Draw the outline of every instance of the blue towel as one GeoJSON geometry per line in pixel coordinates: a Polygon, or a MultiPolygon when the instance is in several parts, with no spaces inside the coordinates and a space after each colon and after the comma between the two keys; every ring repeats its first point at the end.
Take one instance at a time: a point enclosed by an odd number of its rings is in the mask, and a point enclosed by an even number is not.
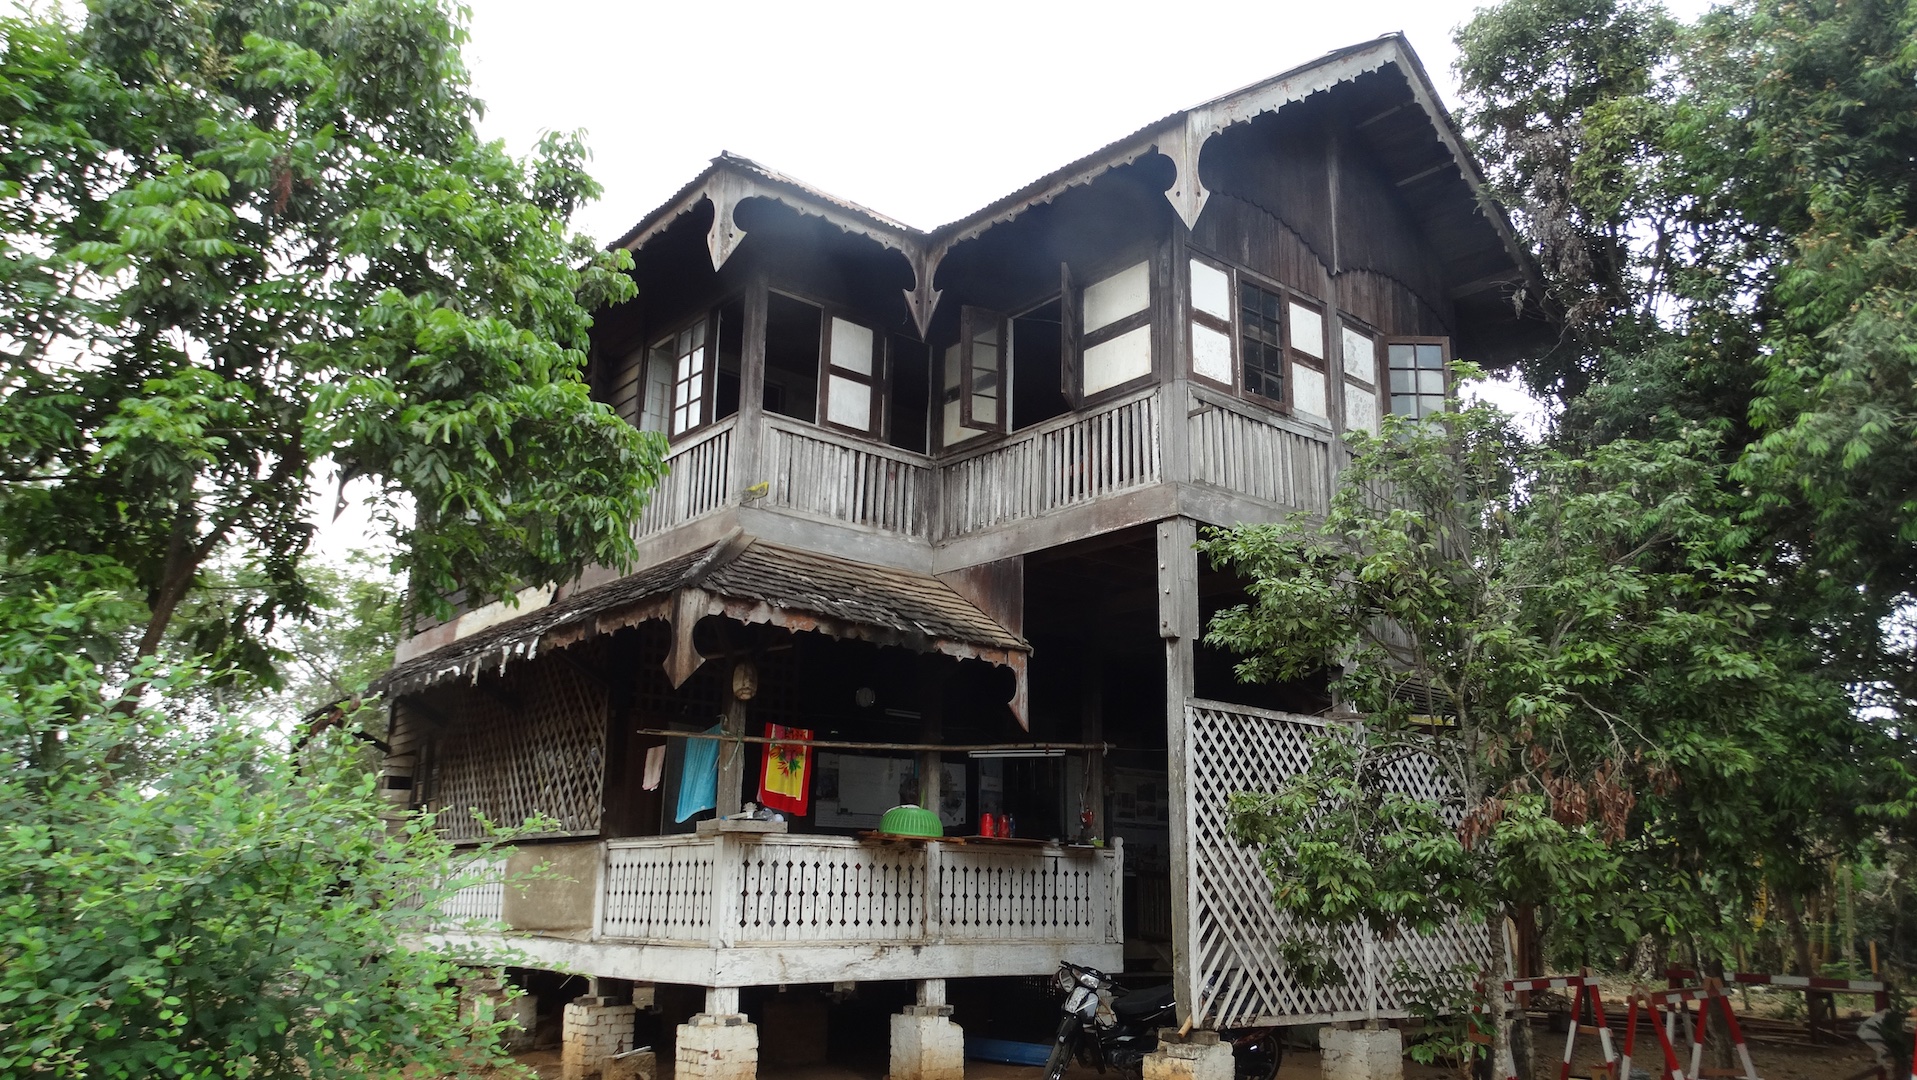
{"type": "MultiPolygon", "coordinates": [[[[677,808],[675,821],[683,822],[698,812],[716,808],[716,796],[720,742],[716,739],[687,739],[680,772],[677,808]]],[[[715,724],[704,733],[716,736],[721,730],[721,725],[715,724]]]]}

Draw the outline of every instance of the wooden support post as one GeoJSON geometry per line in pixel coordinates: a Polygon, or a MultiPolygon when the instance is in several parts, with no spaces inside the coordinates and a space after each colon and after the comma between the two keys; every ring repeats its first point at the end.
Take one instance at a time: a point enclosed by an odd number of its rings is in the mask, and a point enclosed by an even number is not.
{"type": "MultiPolygon", "coordinates": [[[[939,744],[943,738],[944,686],[947,660],[933,653],[920,656],[922,698],[920,705],[921,722],[920,733],[921,742],[927,745],[939,744]]],[[[941,752],[926,750],[917,754],[917,768],[920,788],[919,797],[920,805],[937,813],[942,793],[942,756],[941,752]]]]}
{"type": "Polygon", "coordinates": [[[1180,1023],[1189,1024],[1204,1003],[1195,998],[1200,990],[1192,956],[1196,880],[1191,833],[1193,814],[1188,784],[1189,756],[1186,706],[1194,691],[1194,646],[1199,627],[1195,521],[1185,518],[1174,518],[1157,524],[1157,574],[1160,633],[1165,645],[1170,857],[1173,886],[1171,893],[1174,983],[1180,1023]]]}
{"type": "MultiPolygon", "coordinates": [[[[1087,743],[1100,743],[1104,742],[1103,674],[1102,653],[1094,643],[1082,653],[1080,670],[1081,740],[1087,743]]],[[[1069,806],[1072,815],[1087,807],[1092,812],[1091,837],[1104,839],[1107,835],[1105,754],[1088,750],[1083,757],[1086,780],[1083,793],[1085,807],[1069,806]]],[[[1064,832],[1069,836],[1075,836],[1079,827],[1078,817],[1074,816],[1067,822],[1064,832]]]]}
{"type": "Polygon", "coordinates": [[[941,978],[920,980],[916,984],[916,1004],[922,1007],[933,1007],[947,1005],[946,980],[941,978]]]}
{"type": "Polygon", "coordinates": [[[739,987],[711,987],[706,989],[705,1013],[712,1015],[733,1015],[739,1013],[739,987]]]}
{"type": "Polygon", "coordinates": [[[721,734],[733,737],[721,741],[718,756],[716,814],[722,818],[738,814],[742,811],[745,768],[745,744],[735,738],[744,735],[747,703],[736,694],[740,670],[751,670],[750,661],[740,661],[734,668],[734,693],[729,694],[722,720],[721,734]]]}

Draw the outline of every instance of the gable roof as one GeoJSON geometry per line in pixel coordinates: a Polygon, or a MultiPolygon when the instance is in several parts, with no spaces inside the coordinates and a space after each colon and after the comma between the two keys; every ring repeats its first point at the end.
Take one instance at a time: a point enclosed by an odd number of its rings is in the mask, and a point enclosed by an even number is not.
{"type": "MultiPolygon", "coordinates": [[[[1067,190],[1152,153],[1165,154],[1180,165],[1180,178],[1168,195],[1189,228],[1202,210],[1205,194],[1195,175],[1199,150],[1211,135],[1323,92],[1349,95],[1364,118],[1356,126],[1374,129],[1378,141],[1416,131],[1443,147],[1444,161],[1391,170],[1399,188],[1447,189],[1473,208],[1478,219],[1478,246],[1496,247],[1515,273],[1534,279],[1533,265],[1502,211],[1484,192],[1485,180],[1424,67],[1402,33],[1396,32],[1337,50],[1253,84],[1172,113],[1059,168],[961,218],[929,230],[920,230],[738,155],[723,153],[669,199],[644,217],[611,245],[636,250],[704,199],[728,206],[743,197],[769,197],[867,236],[903,254],[918,267],[937,251],[978,235],[1067,190]],[[1403,81],[1354,90],[1362,75],[1394,69],[1403,81]],[[729,178],[747,185],[727,197],[716,190],[729,178]]],[[[715,246],[715,263],[724,260],[715,246]]]]}

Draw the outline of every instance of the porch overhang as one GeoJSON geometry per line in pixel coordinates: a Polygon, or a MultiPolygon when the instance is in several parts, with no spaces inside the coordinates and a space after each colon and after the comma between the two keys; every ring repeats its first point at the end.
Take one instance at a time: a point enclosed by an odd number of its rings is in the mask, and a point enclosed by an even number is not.
{"type": "Polygon", "coordinates": [[[1028,727],[1026,671],[1031,645],[934,576],[765,543],[738,530],[714,544],[606,584],[571,595],[528,614],[491,627],[400,664],[376,681],[372,689],[393,696],[415,693],[455,679],[475,679],[483,672],[656,618],[673,626],[673,643],[663,665],[674,687],[682,685],[705,661],[693,643],[693,628],[704,616],[717,615],[742,624],[756,624],[984,661],[1011,670],[1016,681],[1009,707],[1022,727],[1028,727]]]}

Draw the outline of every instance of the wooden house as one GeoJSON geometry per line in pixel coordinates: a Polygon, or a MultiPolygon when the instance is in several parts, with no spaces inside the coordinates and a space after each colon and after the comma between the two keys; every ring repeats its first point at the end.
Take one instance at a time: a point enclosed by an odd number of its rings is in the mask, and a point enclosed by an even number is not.
{"type": "Polygon", "coordinates": [[[501,918],[528,963],[632,984],[704,988],[703,1021],[738,1014],[755,987],[910,980],[923,1022],[944,1024],[945,980],[1049,974],[1060,960],[1167,970],[1199,1027],[1374,1019],[1396,1008],[1380,974],[1403,955],[1435,963],[1473,947],[1467,936],[1345,943],[1362,977],[1346,988],[1311,991],[1287,979],[1264,878],[1222,830],[1224,799],[1286,776],[1329,703],[1323,682],[1251,687],[1233,681],[1230,659],[1200,642],[1201,620],[1242,594],[1192,552],[1198,529],[1323,511],[1347,455],[1342,432],[1377,428],[1381,412],[1442,409],[1447,359],[1499,366],[1551,335],[1524,258],[1414,54],[1396,34],[1355,46],[1154,123],[947,226],[922,232],[742,158],[723,155],[616,242],[633,253],[638,297],[599,318],[590,372],[595,392],[629,421],[671,440],[670,470],[636,528],[643,559],[631,574],[600,573],[431,627],[405,643],[387,682],[395,726],[385,782],[397,802],[434,809],[451,836],[477,837],[474,810],[496,823],[544,814],[551,830],[514,858],[549,860],[565,879],[462,893],[457,913],[501,918]],[[755,798],[769,724],[811,731],[810,807],[780,824],[678,822],[679,791],[717,755],[716,815],[755,798]],[[883,808],[914,800],[939,809],[949,835],[978,837],[984,817],[1015,822],[1013,839],[911,844],[870,838],[883,808]]]}

